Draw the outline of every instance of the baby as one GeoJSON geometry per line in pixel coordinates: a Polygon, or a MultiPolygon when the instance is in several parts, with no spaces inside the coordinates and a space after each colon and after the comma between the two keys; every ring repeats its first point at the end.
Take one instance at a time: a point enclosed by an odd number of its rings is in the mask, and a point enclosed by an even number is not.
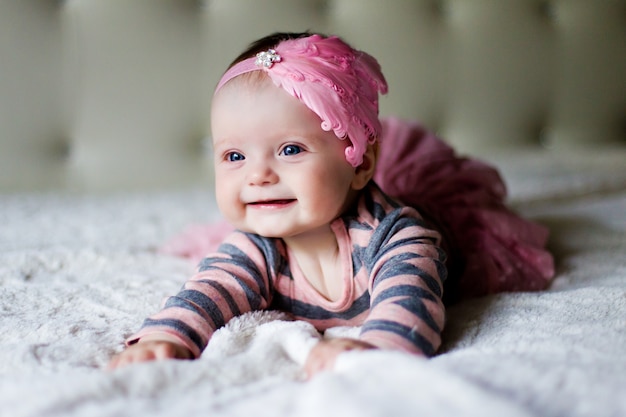
{"type": "Polygon", "coordinates": [[[378,94],[387,92],[387,84],[374,57],[354,49],[339,38],[306,33],[282,33],[260,39],[234,61],[215,88],[211,113],[217,200],[221,213],[235,227],[216,251],[203,258],[196,273],[177,295],[169,298],[160,312],[145,320],[141,330],[127,340],[128,347],[110,362],[111,369],[141,361],[171,358],[184,359],[199,358],[214,332],[235,316],[252,310],[277,309],[313,324],[320,332],[334,326],[361,326],[359,339],[340,338],[320,341],[310,352],[304,368],[309,375],[332,368],[338,354],[355,349],[394,349],[427,356],[437,353],[445,320],[443,294],[448,268],[456,274],[445,285],[469,295],[505,290],[543,288],[553,273],[550,255],[542,249],[546,236],[544,229],[514,215],[503,206],[504,188],[494,169],[475,161],[455,157],[450,148],[414,124],[391,120],[382,124],[378,117],[378,94]],[[498,220],[497,232],[491,233],[481,215],[491,211],[498,220]],[[493,286],[493,282],[506,282],[510,276],[510,286],[493,286]],[[433,201],[441,197],[443,208],[433,207],[433,201]],[[462,204],[452,201],[461,195],[462,204]]]}

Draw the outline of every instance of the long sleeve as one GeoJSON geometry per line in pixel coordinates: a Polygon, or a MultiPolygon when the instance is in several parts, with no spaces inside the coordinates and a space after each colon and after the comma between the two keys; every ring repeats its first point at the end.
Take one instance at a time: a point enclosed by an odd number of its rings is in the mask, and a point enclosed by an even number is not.
{"type": "Polygon", "coordinates": [[[213,333],[233,317],[249,311],[266,309],[271,301],[273,293],[272,283],[280,257],[272,240],[235,231],[225,240],[216,253],[202,260],[197,273],[185,283],[179,293],[167,299],[161,311],[145,320],[141,329],[126,341],[130,345],[149,334],[164,333],[175,338],[189,349],[195,357],[199,356],[206,346],[213,333]]]}
{"type": "Polygon", "coordinates": [[[441,344],[441,335],[445,319],[445,311],[442,301],[442,281],[446,279],[445,254],[438,246],[441,235],[425,226],[413,208],[404,207],[394,210],[383,218],[373,234],[362,256],[363,261],[370,278],[370,311],[362,327],[361,339],[381,348],[391,348],[429,356],[433,355],[441,344]]]}

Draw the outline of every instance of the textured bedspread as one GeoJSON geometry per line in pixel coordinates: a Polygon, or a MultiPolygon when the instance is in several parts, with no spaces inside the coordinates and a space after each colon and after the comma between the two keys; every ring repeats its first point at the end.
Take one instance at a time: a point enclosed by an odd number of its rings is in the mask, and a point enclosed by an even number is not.
{"type": "MultiPolygon", "coordinates": [[[[33,416],[304,416],[543,416],[626,416],[626,176],[625,153],[600,155],[591,160],[585,155],[496,157],[510,186],[512,203],[521,213],[547,224],[552,230],[550,245],[557,257],[557,278],[548,292],[505,294],[467,301],[450,309],[442,352],[430,361],[390,351],[351,352],[340,357],[336,370],[305,381],[299,369],[309,349],[319,336],[307,323],[287,321],[280,313],[253,313],[234,320],[217,333],[200,360],[142,364],[111,372],[103,370],[110,356],[121,349],[123,338],[136,330],[145,316],[155,310],[164,296],[176,291],[194,268],[189,262],[156,253],[159,244],[191,223],[210,221],[218,216],[209,192],[198,190],[107,195],[27,194],[0,196],[0,416],[33,416]]],[[[349,334],[359,329],[336,328],[326,336],[349,334]]]]}

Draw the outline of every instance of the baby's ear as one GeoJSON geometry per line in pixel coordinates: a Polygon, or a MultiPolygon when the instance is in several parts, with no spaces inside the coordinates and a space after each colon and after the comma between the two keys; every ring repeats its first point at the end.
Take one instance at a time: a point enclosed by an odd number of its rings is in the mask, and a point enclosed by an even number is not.
{"type": "Polygon", "coordinates": [[[378,156],[378,148],[379,150],[378,142],[368,145],[363,156],[363,162],[355,169],[355,176],[352,182],[352,189],[357,190],[363,189],[373,177],[378,156]]]}

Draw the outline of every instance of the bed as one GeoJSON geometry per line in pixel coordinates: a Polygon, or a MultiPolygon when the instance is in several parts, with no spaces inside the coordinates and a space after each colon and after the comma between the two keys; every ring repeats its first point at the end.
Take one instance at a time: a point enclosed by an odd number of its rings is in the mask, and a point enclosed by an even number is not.
{"type": "MultiPolygon", "coordinates": [[[[626,103],[625,2],[521,1],[262,1],[252,14],[247,1],[47,1],[0,2],[0,337],[0,416],[124,416],[128,415],[297,416],[622,416],[626,415],[626,141],[624,126],[626,103]],[[431,360],[389,351],[352,352],[340,356],[335,370],[307,379],[300,369],[308,351],[321,336],[308,323],[292,321],[278,312],[256,312],[234,319],[216,333],[200,360],[142,364],[107,372],[108,359],[123,348],[122,343],[195,269],[190,261],[160,252],[163,243],[189,226],[220,220],[211,189],[210,149],[206,149],[208,94],[225,63],[248,41],[275,29],[296,30],[310,28],[337,32],[380,58],[391,84],[391,95],[382,102],[382,113],[419,119],[463,151],[498,166],[508,185],[511,207],[550,228],[549,246],[556,258],[556,277],[547,291],[499,294],[464,301],[448,309],[443,347],[431,360]],[[415,57],[425,54],[431,58],[423,65],[415,57]]],[[[351,336],[358,328],[332,328],[323,337],[351,336]]]]}

